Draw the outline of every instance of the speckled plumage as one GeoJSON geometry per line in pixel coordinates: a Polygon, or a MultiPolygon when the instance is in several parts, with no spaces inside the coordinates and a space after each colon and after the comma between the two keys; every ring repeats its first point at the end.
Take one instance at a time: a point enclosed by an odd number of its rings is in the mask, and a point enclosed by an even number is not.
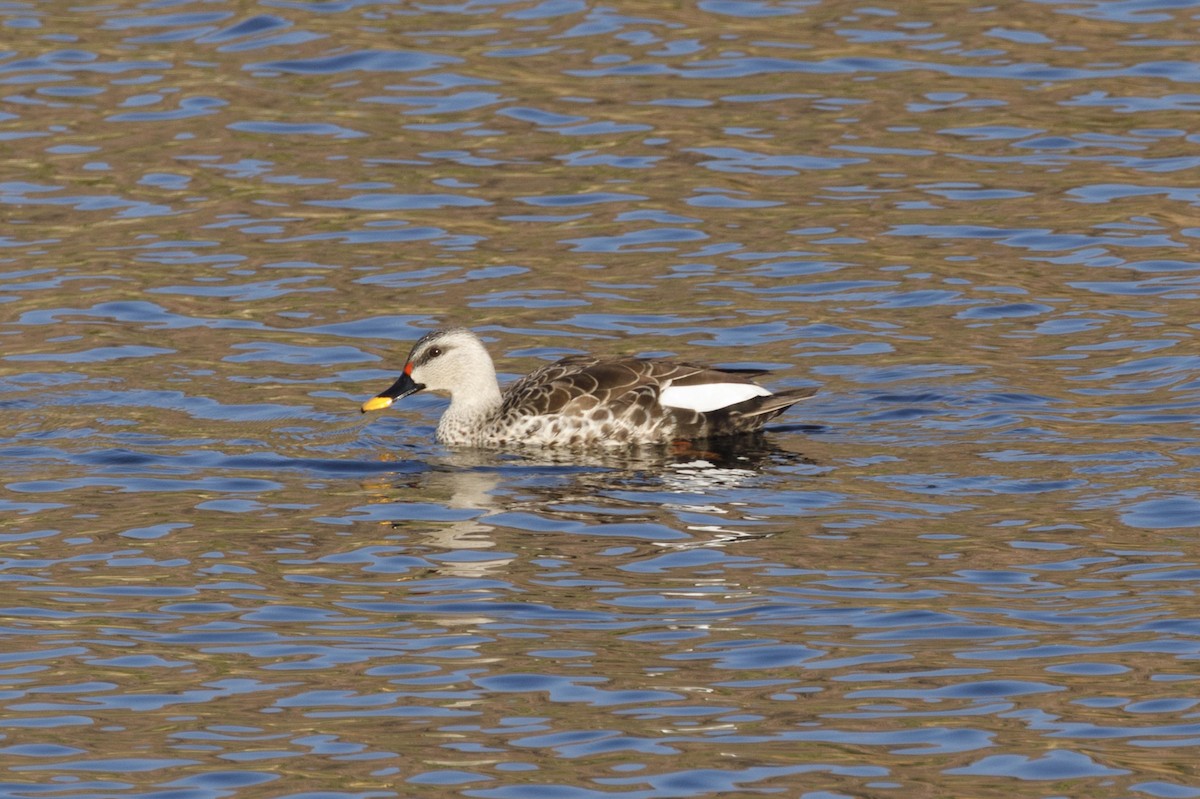
{"type": "Polygon", "coordinates": [[[619,357],[571,356],[539,368],[500,391],[492,361],[479,339],[466,329],[432,331],[415,343],[402,376],[393,386],[365,404],[363,410],[373,410],[423,388],[451,393],[451,403],[437,427],[437,440],[448,445],[492,447],[527,446],[549,447],[626,446],[712,438],[754,432],[793,404],[812,395],[816,389],[794,389],[772,394],[749,380],[756,372],[731,371],[666,360],[619,357]],[[659,400],[670,386],[678,393],[701,398],[709,388],[736,395],[759,394],[707,412],[663,405],[659,400]]]}

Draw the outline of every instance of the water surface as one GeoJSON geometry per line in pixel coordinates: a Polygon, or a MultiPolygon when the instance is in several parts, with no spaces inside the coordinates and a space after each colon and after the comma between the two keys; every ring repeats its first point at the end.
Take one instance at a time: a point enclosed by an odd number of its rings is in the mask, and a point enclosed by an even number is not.
{"type": "Polygon", "coordinates": [[[1198,402],[1196,212],[1196,4],[1156,2],[919,6],[792,2],[420,4],[261,2],[7,3],[3,23],[0,211],[0,795],[15,797],[554,797],[1197,796],[1198,402]],[[763,439],[711,455],[588,457],[446,451],[431,439],[444,400],[420,394],[369,420],[357,405],[395,379],[409,345],[427,328],[467,323],[486,338],[505,378],[572,352],[644,353],[773,370],[770,386],[821,388],[763,439]]]}

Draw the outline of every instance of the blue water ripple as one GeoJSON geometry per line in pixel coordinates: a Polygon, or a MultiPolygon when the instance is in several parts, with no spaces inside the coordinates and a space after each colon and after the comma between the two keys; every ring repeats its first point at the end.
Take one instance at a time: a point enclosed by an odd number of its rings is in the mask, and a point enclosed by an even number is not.
{"type": "Polygon", "coordinates": [[[1146,793],[1151,796],[1163,799],[1195,799],[1200,796],[1200,787],[1192,787],[1158,780],[1132,784],[1129,789],[1137,792],[1146,793]]]}
{"type": "Polygon", "coordinates": [[[386,51],[364,50],[333,56],[303,59],[288,59],[246,64],[243,69],[251,71],[322,75],[329,75],[354,71],[403,72],[429,70],[463,62],[461,58],[418,51],[386,51]]]}
{"type": "Polygon", "coordinates": [[[290,123],[275,121],[243,121],[231,123],[227,126],[230,130],[251,133],[258,133],[278,135],[309,135],[330,137],[336,139],[344,139],[365,138],[367,134],[338,124],[321,122],[309,123],[300,122],[290,123]]]}
{"type": "Polygon", "coordinates": [[[48,493],[63,492],[81,488],[109,487],[118,489],[121,493],[140,492],[249,492],[260,493],[277,490],[283,486],[278,482],[258,479],[219,477],[214,476],[192,479],[177,479],[134,477],[123,479],[95,477],[84,477],[56,480],[38,480],[10,482],[5,486],[10,490],[25,493],[48,493]]]}
{"type": "Polygon", "coordinates": [[[574,245],[571,251],[580,252],[619,253],[624,252],[677,252],[677,247],[664,245],[672,243],[694,242],[707,239],[709,235],[700,230],[676,228],[651,228],[609,236],[597,236],[580,238],[564,239],[561,243],[574,245]]]}
{"type": "Polygon", "coordinates": [[[239,769],[235,771],[227,771],[215,770],[190,775],[163,784],[163,788],[203,788],[224,793],[230,789],[259,785],[280,779],[280,774],[239,769]]]}
{"type": "Polygon", "coordinates": [[[1142,501],[1129,506],[1121,512],[1121,520],[1130,526],[1148,529],[1170,529],[1190,527],[1200,527],[1200,499],[1192,496],[1177,495],[1142,501]]]}
{"type": "Polygon", "coordinates": [[[715,160],[700,162],[702,166],[717,172],[746,173],[776,176],[793,175],[806,170],[826,170],[837,169],[856,164],[866,163],[868,159],[816,157],[805,155],[779,155],[759,153],[736,147],[709,147],[705,148],[694,148],[688,151],[706,156],[715,160]]]}
{"type": "Polygon", "coordinates": [[[145,757],[62,761],[50,764],[13,765],[12,770],[17,772],[40,771],[72,772],[77,771],[91,771],[121,773],[138,773],[165,769],[199,765],[201,761],[181,758],[157,758],[145,757]]]}
{"type": "Polygon", "coordinates": [[[955,775],[972,775],[999,776],[1024,780],[1066,780],[1114,776],[1131,773],[1126,769],[1112,768],[1101,764],[1084,754],[1065,749],[1055,749],[1040,757],[1030,757],[1022,755],[988,755],[968,766],[946,769],[943,773],[955,775]]]}
{"type": "Polygon", "coordinates": [[[433,209],[477,207],[491,205],[488,201],[477,198],[450,194],[363,194],[340,200],[309,200],[307,204],[316,206],[371,211],[400,210],[428,210],[433,209]]]}

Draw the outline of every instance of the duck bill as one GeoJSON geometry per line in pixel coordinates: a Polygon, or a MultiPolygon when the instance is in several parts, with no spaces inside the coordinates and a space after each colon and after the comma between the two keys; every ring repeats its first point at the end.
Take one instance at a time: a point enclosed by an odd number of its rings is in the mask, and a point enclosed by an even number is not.
{"type": "Polygon", "coordinates": [[[384,409],[388,407],[396,401],[425,388],[423,384],[416,383],[411,377],[406,369],[405,373],[390,387],[376,396],[366,401],[361,407],[361,413],[384,409]]]}

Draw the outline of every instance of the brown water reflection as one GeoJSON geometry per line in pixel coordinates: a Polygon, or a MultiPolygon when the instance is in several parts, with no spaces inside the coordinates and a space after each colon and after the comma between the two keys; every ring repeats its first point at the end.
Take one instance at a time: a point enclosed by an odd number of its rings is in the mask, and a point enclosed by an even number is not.
{"type": "Polygon", "coordinates": [[[1195,112],[1192,9],[1163,3],[854,6],[807,2],[429,4],[264,2],[5,6],[0,240],[0,794],[13,797],[188,796],[742,797],[747,795],[1197,797],[1195,668],[1196,397],[1195,112]],[[508,375],[576,350],[656,354],[774,369],[772,386],[820,385],[821,392],[764,439],[718,457],[606,459],[446,452],[431,441],[440,400],[421,396],[367,426],[356,410],[423,330],[454,322],[480,329],[508,375]]]}

